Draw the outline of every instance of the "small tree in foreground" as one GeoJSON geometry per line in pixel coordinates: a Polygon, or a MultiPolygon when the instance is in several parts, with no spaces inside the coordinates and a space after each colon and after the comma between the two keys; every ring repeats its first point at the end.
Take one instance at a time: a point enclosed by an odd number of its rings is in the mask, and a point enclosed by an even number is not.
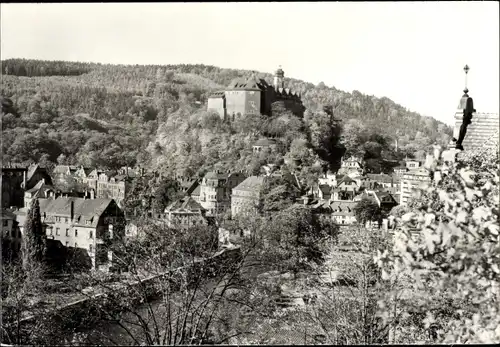
{"type": "Polygon", "coordinates": [[[396,231],[393,248],[378,253],[376,260],[382,271],[382,278],[389,283],[396,284],[407,292],[402,297],[390,290],[380,302],[380,314],[393,328],[392,343],[438,342],[451,343],[500,343],[500,326],[499,285],[500,279],[499,198],[498,153],[491,151],[466,155],[450,166],[441,160],[432,160],[427,163],[435,179],[434,185],[422,190],[411,205],[412,209],[398,220],[402,230],[396,231]]]}
{"type": "Polygon", "coordinates": [[[42,263],[46,254],[47,245],[41,220],[40,209],[38,199],[34,199],[28,213],[24,227],[24,230],[22,238],[22,254],[23,268],[27,270],[32,262],[42,263]]]}

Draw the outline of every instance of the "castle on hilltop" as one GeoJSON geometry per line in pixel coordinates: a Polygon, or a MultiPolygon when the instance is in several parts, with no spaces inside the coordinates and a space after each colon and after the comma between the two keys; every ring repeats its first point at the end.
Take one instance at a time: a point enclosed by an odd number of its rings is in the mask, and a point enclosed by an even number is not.
{"type": "Polygon", "coordinates": [[[254,74],[247,79],[243,78],[235,78],[224,91],[217,91],[210,95],[208,99],[207,111],[217,112],[223,120],[235,120],[236,117],[248,114],[255,114],[272,115],[274,109],[288,110],[297,116],[302,117],[305,109],[302,103],[301,94],[284,87],[284,72],[280,67],[275,73],[273,86],[269,84],[266,80],[259,78],[254,74]]]}

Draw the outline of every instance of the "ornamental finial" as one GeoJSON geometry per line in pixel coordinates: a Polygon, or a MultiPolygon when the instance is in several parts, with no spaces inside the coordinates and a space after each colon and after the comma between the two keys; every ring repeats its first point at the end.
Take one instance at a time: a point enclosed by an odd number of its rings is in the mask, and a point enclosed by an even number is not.
{"type": "Polygon", "coordinates": [[[470,69],[468,65],[466,64],[464,68],[465,74],[465,86],[464,93],[468,94],[467,81],[467,76],[468,72],[470,69]]]}

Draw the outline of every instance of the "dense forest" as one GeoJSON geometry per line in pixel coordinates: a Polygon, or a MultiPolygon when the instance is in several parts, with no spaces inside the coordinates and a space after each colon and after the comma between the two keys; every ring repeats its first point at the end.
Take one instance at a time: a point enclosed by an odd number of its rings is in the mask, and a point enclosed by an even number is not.
{"type": "MultiPolygon", "coordinates": [[[[234,78],[250,76],[253,71],[226,69],[203,65],[107,65],[103,64],[17,59],[2,60],[2,149],[4,162],[41,162],[49,166],[58,163],[77,164],[115,169],[125,165],[152,166],[167,172],[185,175],[200,174],[215,167],[257,172],[261,164],[288,162],[306,176],[338,165],[338,160],[344,153],[360,155],[368,162],[370,172],[387,171],[386,162],[393,163],[407,155],[422,157],[425,150],[434,143],[447,143],[452,129],[436,120],[409,111],[387,98],[378,98],[355,91],[351,94],[320,84],[316,85],[295,79],[286,79],[285,83],[291,88],[301,92],[306,111],[303,120],[283,110],[277,110],[272,117],[244,116],[240,121],[228,124],[206,111],[207,98],[212,91],[225,88],[234,78]],[[259,157],[252,155],[252,143],[262,136],[276,137],[283,144],[281,152],[273,155],[264,154],[259,157]],[[393,146],[398,139],[398,152],[393,146]],[[325,106],[333,107],[325,112],[325,106]]],[[[271,81],[272,74],[260,72],[259,76],[271,81]]]]}

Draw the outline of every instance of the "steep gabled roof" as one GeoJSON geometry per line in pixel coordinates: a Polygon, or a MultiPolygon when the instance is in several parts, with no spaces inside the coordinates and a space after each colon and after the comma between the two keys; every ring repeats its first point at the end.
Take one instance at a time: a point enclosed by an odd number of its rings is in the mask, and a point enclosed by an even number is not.
{"type": "Polygon", "coordinates": [[[182,198],[175,201],[171,204],[165,209],[165,213],[172,212],[182,212],[201,213],[205,211],[205,209],[197,202],[192,198],[192,197],[189,196],[182,198]]]}
{"type": "Polygon", "coordinates": [[[88,226],[85,221],[91,221],[90,226],[96,226],[101,215],[112,202],[112,199],[105,199],[101,198],[95,199],[71,198],[63,198],[61,197],[56,199],[39,199],[40,208],[40,212],[47,215],[46,221],[50,222],[54,222],[54,216],[65,216],[70,217],[71,209],[71,201],[74,205],[74,218],[75,224],[88,226]]]}
{"type": "Polygon", "coordinates": [[[355,180],[346,175],[344,176],[338,181],[337,186],[339,186],[343,183],[347,183],[346,184],[353,182],[357,184],[355,180]]]}
{"type": "Polygon", "coordinates": [[[42,179],[32,188],[26,191],[26,192],[30,193],[34,193],[40,190],[54,190],[54,187],[44,183],[46,182],[42,179]]]}

